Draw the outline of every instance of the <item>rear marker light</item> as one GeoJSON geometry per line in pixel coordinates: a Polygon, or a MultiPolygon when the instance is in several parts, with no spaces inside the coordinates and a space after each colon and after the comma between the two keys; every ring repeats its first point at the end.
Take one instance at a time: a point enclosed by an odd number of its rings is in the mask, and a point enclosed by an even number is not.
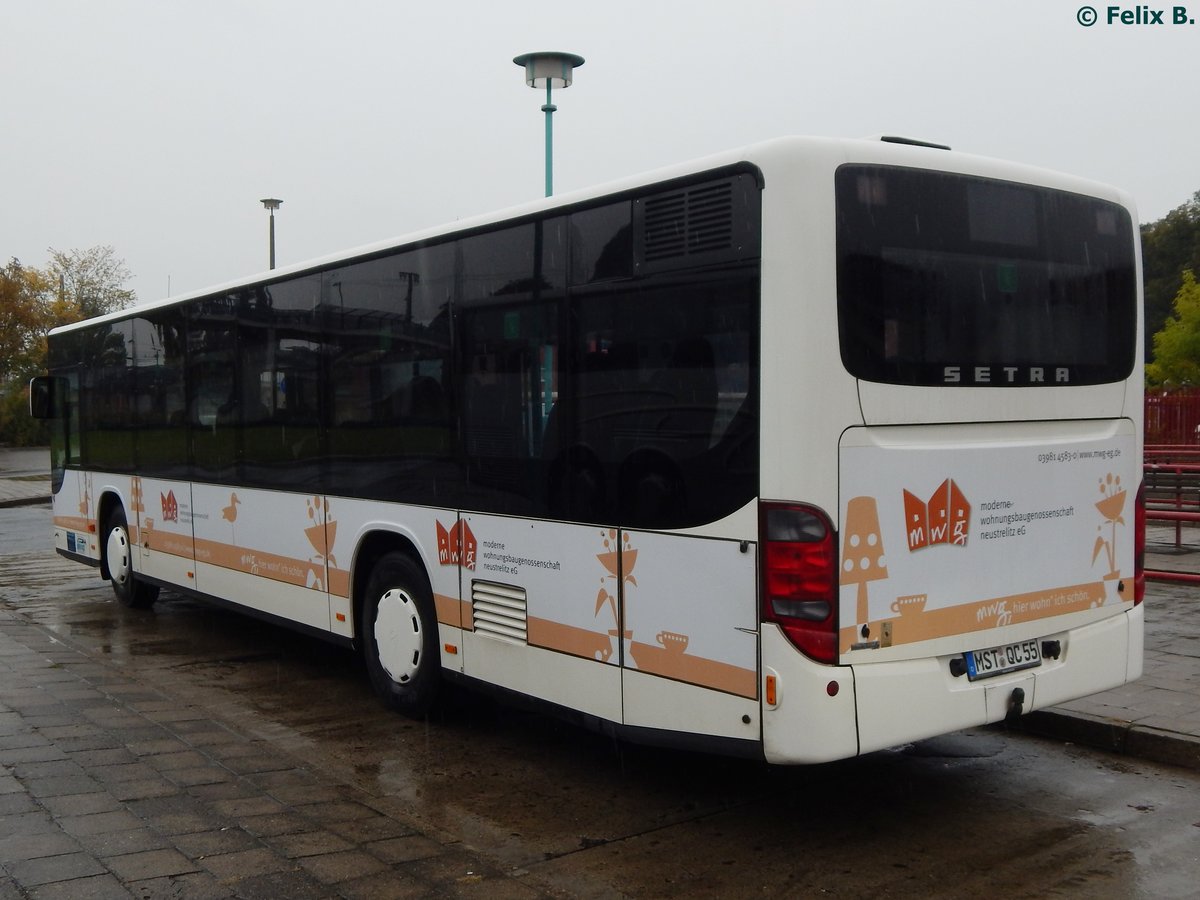
{"type": "Polygon", "coordinates": [[[777,706],[778,701],[777,696],[777,678],[773,675],[768,675],[765,680],[765,701],[767,705],[772,707],[777,706]]]}

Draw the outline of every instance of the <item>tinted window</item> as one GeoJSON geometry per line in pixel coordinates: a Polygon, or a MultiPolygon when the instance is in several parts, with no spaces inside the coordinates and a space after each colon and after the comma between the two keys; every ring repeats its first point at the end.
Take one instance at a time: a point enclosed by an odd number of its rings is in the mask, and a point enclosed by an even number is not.
{"type": "Polygon", "coordinates": [[[618,203],[579,212],[572,215],[570,220],[572,253],[571,281],[574,286],[629,276],[633,272],[631,202],[625,201],[618,203]]]}
{"type": "Polygon", "coordinates": [[[90,468],[113,471],[131,471],[135,466],[134,451],[135,417],[134,412],[135,374],[135,358],[132,323],[123,320],[96,328],[85,333],[83,342],[85,402],[82,411],[82,427],[86,433],[85,448],[86,453],[85,464],[90,468]]]}
{"type": "Polygon", "coordinates": [[[173,308],[154,312],[132,320],[135,340],[136,397],[135,401],[138,426],[138,451],[139,467],[143,473],[173,477],[187,477],[187,401],[185,389],[186,329],[182,308],[173,308]]]}
{"type": "Polygon", "coordinates": [[[454,450],[455,427],[450,334],[450,303],[459,279],[453,243],[399,253],[327,272],[323,278],[328,327],[330,432],[329,436],[331,488],[334,492],[385,499],[406,499],[417,502],[447,502],[447,492],[460,480],[454,450]]]}
{"type": "Polygon", "coordinates": [[[244,294],[238,318],[238,413],[241,417],[241,449],[242,477],[250,484],[286,487],[294,490],[319,489],[322,449],[320,374],[322,358],[322,331],[319,316],[321,285],[318,276],[307,276],[255,289],[244,294]]]}
{"type": "Polygon", "coordinates": [[[571,299],[573,333],[571,386],[546,441],[553,463],[551,506],[558,516],[613,522],[635,527],[680,527],[715,520],[751,501],[757,489],[757,270],[748,266],[742,275],[732,270],[692,281],[658,284],[655,280],[571,299]]]}
{"type": "MultiPolygon", "coordinates": [[[[230,291],[57,337],[52,342],[52,369],[82,390],[89,439],[110,467],[131,466],[134,428],[145,473],[209,481],[639,527],[683,527],[715,520],[750,502],[757,489],[758,269],[758,188],[748,175],[674,186],[670,191],[375,256],[313,274],[230,291]]],[[[57,436],[56,457],[72,461],[79,445],[69,433],[57,436]]],[[[73,429],[79,398],[68,397],[66,424],[73,429]]]]}
{"type": "Polygon", "coordinates": [[[188,401],[187,418],[191,435],[194,475],[198,480],[231,481],[236,478],[238,429],[241,419],[240,407],[244,398],[239,390],[237,358],[238,354],[236,320],[240,299],[238,293],[203,299],[190,307],[187,336],[188,358],[188,401]]]}
{"type": "Polygon", "coordinates": [[[1136,302],[1132,223],[1124,207],[1075,194],[960,175],[890,167],[844,166],[836,174],[839,331],[843,363],[852,374],[864,379],[902,384],[1016,386],[1041,383],[1092,384],[1124,379],[1133,370],[1136,302]]]}
{"type": "Polygon", "coordinates": [[[61,483],[63,468],[68,465],[79,465],[81,460],[81,426],[80,403],[81,367],[83,339],[87,332],[75,331],[57,337],[49,342],[48,355],[48,367],[51,374],[63,379],[56,388],[63,393],[57,400],[62,404],[52,429],[51,447],[52,459],[52,476],[56,493],[61,483]]]}
{"type": "Polygon", "coordinates": [[[495,511],[537,514],[545,510],[546,476],[543,449],[546,427],[554,405],[559,359],[559,304],[565,272],[562,221],[528,224],[462,241],[463,293],[461,305],[462,441],[468,466],[463,505],[495,511]]]}

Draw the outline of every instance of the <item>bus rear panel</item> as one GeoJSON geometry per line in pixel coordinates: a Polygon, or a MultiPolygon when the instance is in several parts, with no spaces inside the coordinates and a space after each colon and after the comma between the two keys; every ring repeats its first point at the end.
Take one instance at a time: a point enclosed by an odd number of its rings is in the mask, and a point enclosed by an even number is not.
{"type": "MultiPolygon", "coordinates": [[[[802,498],[829,515],[828,534],[815,527],[807,545],[825,547],[807,564],[834,569],[825,580],[809,575],[810,589],[829,593],[826,608],[773,596],[764,580],[764,742],[769,760],[808,761],[865,752],[1013,716],[1120,685],[1140,675],[1142,660],[1139,490],[1142,449],[1138,273],[1133,218],[1127,202],[1057,185],[1053,176],[920,148],[832,162],[834,254],[828,269],[808,277],[804,293],[826,287],[837,296],[837,345],[800,347],[791,377],[803,384],[806,370],[841,372],[821,385],[822,402],[792,398],[793,426],[764,423],[764,446],[771,431],[807,450],[808,465],[780,478],[776,495],[802,498]],[[817,432],[837,446],[835,460],[814,444],[817,432]]],[[[772,327],[770,305],[764,303],[764,360],[773,337],[804,326],[795,316],[772,327]]],[[[769,567],[775,537],[764,527],[763,554],[769,567]]]]}

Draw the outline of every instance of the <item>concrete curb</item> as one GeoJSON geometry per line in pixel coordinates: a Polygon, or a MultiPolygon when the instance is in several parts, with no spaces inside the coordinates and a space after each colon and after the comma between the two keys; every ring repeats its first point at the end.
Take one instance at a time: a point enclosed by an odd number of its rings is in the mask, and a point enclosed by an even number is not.
{"type": "Polygon", "coordinates": [[[49,504],[52,499],[49,495],[45,496],[26,497],[10,499],[0,499],[0,509],[13,507],[49,504]]]}
{"type": "Polygon", "coordinates": [[[1018,721],[1017,727],[1032,734],[1072,742],[1102,750],[1153,762],[1200,770],[1200,740],[1197,736],[1084,713],[1053,710],[1034,711],[1018,721]]]}

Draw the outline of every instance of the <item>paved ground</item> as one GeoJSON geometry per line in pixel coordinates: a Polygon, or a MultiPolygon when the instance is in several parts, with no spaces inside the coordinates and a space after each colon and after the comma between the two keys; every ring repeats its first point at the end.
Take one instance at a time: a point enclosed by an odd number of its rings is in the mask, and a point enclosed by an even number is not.
{"type": "Polygon", "coordinates": [[[399,801],[367,793],[312,770],[268,742],[236,732],[212,719],[209,713],[118,674],[13,611],[0,609],[0,898],[175,898],[476,897],[496,900],[553,896],[444,836],[415,828],[399,801]]]}
{"type": "MultiPolygon", "coordinates": [[[[449,838],[414,828],[392,801],[318,775],[264,743],[238,734],[200,712],[123,678],[11,611],[0,610],[0,898],[213,897],[348,897],[487,896],[489,900],[550,896],[519,872],[503,871],[449,838]]],[[[1133,684],[1022,719],[1030,730],[1155,761],[1200,768],[1200,588],[1177,584],[1152,584],[1148,595],[1144,677],[1133,684]]],[[[0,506],[44,502],[49,494],[45,451],[0,450],[0,506]]],[[[1149,569],[1200,572],[1200,536],[1175,546],[1174,528],[1151,531],[1149,569]]]]}
{"type": "MultiPolygon", "coordinates": [[[[1151,582],[1147,589],[1144,676],[1130,684],[1049,710],[1034,713],[1020,720],[1024,728],[1038,733],[1154,761],[1200,769],[1200,585],[1151,582]]],[[[1185,543],[1180,551],[1174,551],[1174,529],[1150,529],[1146,567],[1155,571],[1200,573],[1200,533],[1192,529],[1190,546],[1185,543]]]]}

